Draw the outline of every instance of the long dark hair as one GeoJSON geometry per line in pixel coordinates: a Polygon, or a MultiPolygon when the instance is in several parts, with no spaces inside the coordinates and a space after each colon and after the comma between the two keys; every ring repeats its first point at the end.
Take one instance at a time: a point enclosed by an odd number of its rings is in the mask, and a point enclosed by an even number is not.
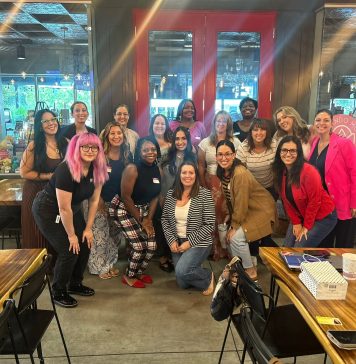
{"type": "MultiPolygon", "coordinates": [[[[229,140],[226,139],[224,140],[219,141],[216,147],[216,153],[219,147],[224,145],[230,148],[233,153],[236,153],[235,147],[233,143],[229,140]]],[[[237,166],[242,164],[243,165],[241,161],[239,159],[235,158],[234,159],[234,160],[230,170],[230,176],[233,174],[234,170],[237,166]]],[[[224,170],[218,163],[217,168],[217,170],[216,174],[219,179],[222,180],[224,175],[224,170]]]]}
{"type": "Polygon", "coordinates": [[[172,132],[169,126],[169,123],[167,118],[165,115],[158,113],[160,114],[156,114],[151,118],[149,128],[149,135],[154,138],[156,139],[156,138],[153,131],[153,126],[156,119],[159,116],[163,118],[165,122],[165,127],[166,127],[163,138],[167,142],[172,142],[172,132]]]}
{"type": "Polygon", "coordinates": [[[184,149],[183,161],[192,160],[195,164],[196,162],[196,155],[193,151],[189,129],[182,126],[180,126],[174,131],[172,139],[172,144],[168,152],[167,158],[162,162],[162,167],[168,165],[168,170],[171,175],[175,175],[177,172],[176,162],[177,154],[177,149],[175,143],[176,136],[179,131],[183,132],[187,140],[187,146],[185,150],[184,149]]]}
{"type": "MultiPolygon", "coordinates": [[[[56,114],[52,111],[48,109],[43,109],[36,112],[34,120],[34,164],[33,168],[36,172],[41,173],[46,170],[47,159],[46,144],[46,139],[44,131],[42,124],[42,118],[44,113],[49,113],[54,117],[52,118],[57,118],[56,114]]],[[[67,142],[64,138],[60,138],[60,125],[57,119],[58,130],[55,135],[58,151],[59,149],[60,158],[63,160],[65,153],[67,142]]]]}
{"type": "Polygon", "coordinates": [[[183,166],[190,165],[188,166],[193,166],[195,172],[196,178],[190,194],[190,198],[196,197],[198,195],[200,186],[199,179],[197,164],[190,160],[186,160],[188,161],[185,161],[179,166],[173,186],[173,191],[172,196],[177,199],[181,200],[184,189],[180,176],[181,176],[181,171],[183,167],[183,166]]]}
{"type": "Polygon", "coordinates": [[[181,121],[182,119],[182,115],[185,104],[188,102],[192,103],[194,110],[193,120],[196,121],[196,108],[194,103],[192,99],[183,99],[179,104],[178,106],[176,118],[177,121],[181,121]]]}
{"type": "Polygon", "coordinates": [[[293,135],[294,136],[287,136],[283,137],[278,146],[277,149],[274,162],[273,161],[272,167],[274,178],[274,182],[277,189],[279,191],[281,190],[282,184],[283,175],[287,172],[287,168],[281,158],[281,149],[285,143],[292,142],[296,144],[297,150],[297,158],[291,168],[288,172],[288,184],[293,185],[300,186],[300,177],[301,171],[305,162],[303,154],[302,144],[298,137],[293,135]]]}
{"type": "MultiPolygon", "coordinates": [[[[157,151],[157,157],[158,161],[161,157],[160,148],[158,143],[155,138],[152,138],[151,136],[148,136],[138,139],[134,155],[134,162],[135,164],[139,164],[142,161],[141,156],[141,151],[142,147],[145,142],[151,142],[156,147],[157,151]]],[[[155,164],[157,164],[157,160],[156,160],[155,164]]]]}
{"type": "Polygon", "coordinates": [[[252,136],[252,132],[255,128],[259,128],[266,131],[266,136],[264,140],[264,145],[268,148],[266,149],[270,149],[272,141],[272,137],[271,126],[270,128],[269,123],[267,120],[255,118],[252,122],[246,139],[249,147],[249,152],[251,152],[255,147],[254,141],[252,136]]]}
{"type": "Polygon", "coordinates": [[[333,112],[332,114],[331,110],[325,108],[321,108],[323,109],[320,109],[316,112],[315,117],[319,114],[324,112],[325,113],[329,115],[332,122],[333,118],[333,112]]]}

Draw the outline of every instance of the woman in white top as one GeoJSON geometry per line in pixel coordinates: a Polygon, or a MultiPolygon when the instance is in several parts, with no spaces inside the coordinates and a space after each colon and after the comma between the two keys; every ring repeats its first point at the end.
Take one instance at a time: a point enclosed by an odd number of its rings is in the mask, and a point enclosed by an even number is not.
{"type": "Polygon", "coordinates": [[[210,252],[212,243],[212,234],[215,224],[215,216],[213,199],[209,190],[199,186],[198,171],[195,163],[188,160],[183,162],[179,168],[173,189],[168,191],[164,205],[162,217],[162,225],[166,239],[170,247],[175,268],[176,277],[178,285],[182,288],[186,288],[193,287],[201,291],[203,295],[208,295],[213,293],[214,287],[214,276],[210,269],[201,267],[202,263],[206,260],[210,252]]]}
{"type": "MultiPolygon", "coordinates": [[[[239,139],[233,136],[233,123],[231,117],[227,111],[218,111],[215,116],[212,123],[212,127],[210,136],[204,139],[199,143],[198,154],[198,166],[200,182],[202,186],[211,190],[215,206],[216,220],[217,224],[221,224],[225,222],[225,218],[229,215],[223,193],[221,191],[221,183],[219,179],[216,175],[217,166],[216,155],[216,146],[220,140],[230,140],[235,146],[236,149],[241,143],[239,139]]],[[[219,240],[217,228],[214,234],[214,241],[212,253],[213,259],[217,260],[227,255],[226,249],[223,249],[219,240]]]]}
{"type": "Polygon", "coordinates": [[[278,144],[284,136],[290,135],[294,135],[301,141],[303,150],[304,158],[307,159],[309,155],[311,146],[310,141],[311,135],[307,123],[301,117],[297,110],[290,106],[283,106],[278,108],[275,112],[273,116],[277,128],[277,132],[275,133],[274,138],[278,144]]]}
{"type": "Polygon", "coordinates": [[[273,179],[272,164],[274,160],[277,147],[277,141],[272,138],[272,133],[267,120],[259,119],[254,119],[252,123],[246,139],[237,149],[236,158],[246,165],[247,168],[253,175],[258,182],[271,193],[275,200],[279,198],[273,186],[273,179]]]}

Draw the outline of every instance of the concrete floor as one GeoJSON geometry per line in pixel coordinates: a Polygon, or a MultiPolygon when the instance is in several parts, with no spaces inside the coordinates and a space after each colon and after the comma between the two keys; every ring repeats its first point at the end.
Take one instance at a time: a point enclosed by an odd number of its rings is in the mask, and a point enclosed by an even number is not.
{"type": "MultiPolygon", "coordinates": [[[[71,358],[73,364],[159,363],[176,364],[186,363],[199,364],[216,364],[218,360],[227,322],[217,322],[211,317],[209,309],[211,298],[203,296],[200,292],[179,289],[176,284],[174,273],[164,273],[158,267],[158,261],[153,259],[146,273],[152,274],[154,281],[153,285],[149,285],[144,289],[135,289],[121,284],[121,276],[108,280],[102,280],[87,273],[83,283],[94,288],[97,293],[92,297],[78,297],[79,306],[73,309],[57,308],[71,358]]],[[[66,363],[63,348],[55,321],[53,321],[43,340],[43,350],[46,364],[59,364],[66,363]]],[[[229,333],[222,364],[238,363],[242,352],[242,343],[234,328],[229,333]]],[[[270,275],[263,265],[259,264],[259,280],[268,293],[270,275]]],[[[298,358],[297,363],[314,364],[323,363],[323,355],[298,358]]],[[[217,279],[227,261],[209,262],[205,262],[212,268],[217,279]]],[[[39,306],[43,308],[48,307],[48,293],[44,292],[39,301],[39,306]]],[[[121,252],[118,266],[121,274],[126,266],[125,254],[121,252]]],[[[0,364],[14,363],[14,360],[1,357],[0,364]]],[[[20,363],[31,363],[25,357],[20,363]]],[[[281,297],[279,303],[286,302],[286,297],[281,297]]],[[[293,363],[292,359],[286,359],[283,363],[293,363]]],[[[245,363],[252,363],[248,359],[245,363]]]]}

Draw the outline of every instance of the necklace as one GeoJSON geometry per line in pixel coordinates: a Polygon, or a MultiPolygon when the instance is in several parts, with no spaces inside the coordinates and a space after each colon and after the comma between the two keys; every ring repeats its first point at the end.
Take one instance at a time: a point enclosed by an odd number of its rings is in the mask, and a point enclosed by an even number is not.
{"type": "Polygon", "coordinates": [[[50,149],[51,149],[57,153],[55,154],[59,154],[59,150],[57,145],[57,143],[55,147],[52,145],[46,142],[46,146],[50,149]]]}

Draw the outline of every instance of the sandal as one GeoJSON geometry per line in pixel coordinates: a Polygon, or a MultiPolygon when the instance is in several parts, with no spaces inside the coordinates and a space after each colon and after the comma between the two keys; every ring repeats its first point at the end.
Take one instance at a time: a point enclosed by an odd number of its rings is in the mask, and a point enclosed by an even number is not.
{"type": "Polygon", "coordinates": [[[119,270],[117,268],[113,267],[109,269],[109,273],[110,273],[112,277],[117,277],[119,274],[119,270]]]}
{"type": "Polygon", "coordinates": [[[111,271],[104,273],[98,275],[98,277],[104,280],[111,279],[113,277],[111,273],[109,272],[111,271]]]}

